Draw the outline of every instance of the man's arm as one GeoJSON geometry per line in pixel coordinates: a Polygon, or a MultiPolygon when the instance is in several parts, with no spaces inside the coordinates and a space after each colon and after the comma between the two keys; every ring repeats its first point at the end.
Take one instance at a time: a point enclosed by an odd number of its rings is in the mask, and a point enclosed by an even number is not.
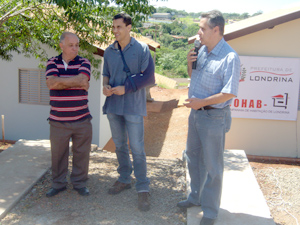
{"type": "Polygon", "coordinates": [[[200,109],[200,108],[205,106],[217,104],[225,102],[235,97],[235,95],[227,93],[219,93],[208,97],[204,99],[194,98],[187,99],[185,100],[189,103],[184,103],[185,106],[189,108],[192,108],[196,110],[200,109]]]}
{"type": "Polygon", "coordinates": [[[47,76],[47,78],[46,82],[48,89],[63,90],[63,89],[74,88],[81,88],[87,91],[88,91],[89,87],[89,78],[85,74],[81,73],[77,75],[72,77],[66,78],[59,77],[53,76],[47,76]]]}

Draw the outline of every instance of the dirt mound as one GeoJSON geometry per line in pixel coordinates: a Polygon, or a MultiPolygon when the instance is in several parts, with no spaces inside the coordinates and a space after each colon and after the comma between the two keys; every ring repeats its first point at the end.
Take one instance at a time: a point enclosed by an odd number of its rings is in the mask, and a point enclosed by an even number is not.
{"type": "Polygon", "coordinates": [[[166,107],[162,106],[161,112],[149,112],[148,110],[148,115],[145,119],[145,150],[147,155],[156,157],[165,158],[182,158],[182,152],[185,148],[186,143],[188,122],[188,117],[190,109],[183,107],[177,107],[177,104],[181,96],[184,96],[188,94],[188,89],[165,89],[158,87],[152,87],[151,90],[151,95],[154,100],[158,102],[167,102],[166,107]],[[176,102],[176,105],[175,105],[171,102],[176,102]]]}

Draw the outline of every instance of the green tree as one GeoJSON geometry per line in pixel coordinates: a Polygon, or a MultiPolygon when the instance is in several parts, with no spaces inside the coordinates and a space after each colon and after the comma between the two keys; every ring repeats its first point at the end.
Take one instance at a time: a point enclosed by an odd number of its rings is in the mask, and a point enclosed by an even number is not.
{"type": "Polygon", "coordinates": [[[177,40],[172,42],[171,41],[170,45],[173,49],[184,48],[187,44],[187,42],[185,42],[182,40],[177,40]]]}
{"type": "Polygon", "coordinates": [[[187,27],[187,28],[183,30],[182,35],[188,37],[190,37],[196,35],[199,29],[199,25],[196,23],[194,23],[188,26],[187,27]]]}
{"type": "Polygon", "coordinates": [[[59,50],[59,38],[62,32],[66,30],[70,30],[77,34],[80,39],[81,55],[88,58],[94,67],[98,68],[99,62],[93,55],[95,49],[94,44],[99,44],[107,42],[112,38],[111,32],[112,16],[121,11],[126,12],[132,16],[133,20],[133,26],[144,19],[153,12],[154,8],[149,5],[150,0],[55,0],[0,0],[0,59],[5,60],[12,60],[12,52],[22,53],[26,56],[32,55],[44,62],[49,58],[43,49],[41,44],[45,44],[52,48],[59,50]]]}
{"type": "Polygon", "coordinates": [[[196,12],[192,12],[188,14],[190,15],[189,16],[195,19],[200,17],[201,16],[201,12],[195,13],[196,12]]]}
{"type": "Polygon", "coordinates": [[[225,20],[230,19],[239,19],[240,18],[240,14],[236,13],[223,13],[223,15],[225,19],[225,20]]]}
{"type": "Polygon", "coordinates": [[[180,10],[176,12],[176,15],[184,16],[188,16],[188,13],[184,10],[180,10]]]}
{"type": "Polygon", "coordinates": [[[159,35],[158,40],[159,43],[164,46],[169,46],[172,41],[173,41],[173,37],[171,35],[163,33],[162,35],[159,35]]]}
{"type": "Polygon", "coordinates": [[[180,27],[176,27],[175,29],[171,30],[171,34],[174,35],[180,35],[183,31],[184,30],[180,27]]]}
{"type": "Polygon", "coordinates": [[[240,18],[242,19],[246,19],[250,17],[249,13],[244,13],[242,14],[241,14],[240,18]]]}
{"type": "Polygon", "coordinates": [[[174,9],[169,8],[165,7],[158,7],[156,10],[157,13],[166,13],[175,14],[176,10],[174,9]]]}
{"type": "Polygon", "coordinates": [[[172,28],[169,24],[165,23],[162,23],[161,29],[162,31],[162,33],[169,34],[171,34],[172,28]]]}
{"type": "Polygon", "coordinates": [[[145,29],[142,33],[143,36],[148,36],[154,34],[155,30],[156,29],[145,29]]]}
{"type": "Polygon", "coordinates": [[[260,10],[255,13],[251,15],[253,16],[251,17],[263,14],[263,11],[260,10]]]}
{"type": "Polygon", "coordinates": [[[185,47],[181,47],[174,50],[163,46],[156,52],[156,72],[169,77],[188,77],[187,70],[187,54],[190,48],[186,43],[185,47]]]}
{"type": "Polygon", "coordinates": [[[175,34],[180,34],[182,31],[186,26],[185,24],[180,22],[176,20],[175,21],[169,24],[167,23],[162,23],[161,25],[161,29],[162,33],[175,34]]]}

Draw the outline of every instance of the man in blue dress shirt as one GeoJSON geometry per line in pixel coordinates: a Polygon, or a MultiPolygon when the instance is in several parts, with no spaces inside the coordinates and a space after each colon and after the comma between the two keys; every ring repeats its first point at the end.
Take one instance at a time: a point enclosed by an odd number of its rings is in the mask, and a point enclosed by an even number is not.
{"type": "Polygon", "coordinates": [[[229,131],[231,122],[230,105],[233,97],[237,96],[240,71],[240,62],[237,54],[225,41],[223,37],[225,22],[221,12],[215,10],[201,14],[200,27],[198,34],[202,45],[197,56],[193,48],[188,54],[187,58],[188,62],[188,73],[191,78],[191,82],[189,92],[189,97],[185,106],[192,109],[189,118],[189,124],[186,154],[189,172],[191,179],[191,191],[187,199],[178,203],[177,206],[185,209],[194,206],[201,206],[203,212],[203,216],[200,225],[213,225],[218,215],[220,204],[222,185],[223,172],[224,168],[223,156],[225,141],[225,133],[229,131]],[[196,69],[192,69],[192,64],[195,60],[197,63],[196,69]]]}

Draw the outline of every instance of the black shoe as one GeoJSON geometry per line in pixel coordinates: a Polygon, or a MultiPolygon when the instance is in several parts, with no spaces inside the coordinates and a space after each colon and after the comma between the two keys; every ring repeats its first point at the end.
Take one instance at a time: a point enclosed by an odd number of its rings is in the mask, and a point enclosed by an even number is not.
{"type": "Polygon", "coordinates": [[[86,187],[82,187],[84,188],[74,188],[74,190],[75,190],[82,196],[88,196],[90,194],[88,188],[86,187]]]}
{"type": "Polygon", "coordinates": [[[181,201],[177,203],[177,207],[184,209],[191,208],[189,207],[198,206],[192,203],[187,200],[182,200],[184,201],[181,201]]]}
{"type": "Polygon", "coordinates": [[[46,197],[52,197],[58,194],[58,193],[63,191],[66,190],[66,187],[65,187],[58,189],[52,188],[46,193],[46,197]]]}
{"type": "Polygon", "coordinates": [[[149,197],[150,196],[149,192],[142,192],[138,193],[138,209],[141,211],[148,211],[150,210],[150,206],[149,197]]]}
{"type": "Polygon", "coordinates": [[[214,219],[203,217],[200,223],[200,225],[214,225],[216,219],[214,219]]]}

